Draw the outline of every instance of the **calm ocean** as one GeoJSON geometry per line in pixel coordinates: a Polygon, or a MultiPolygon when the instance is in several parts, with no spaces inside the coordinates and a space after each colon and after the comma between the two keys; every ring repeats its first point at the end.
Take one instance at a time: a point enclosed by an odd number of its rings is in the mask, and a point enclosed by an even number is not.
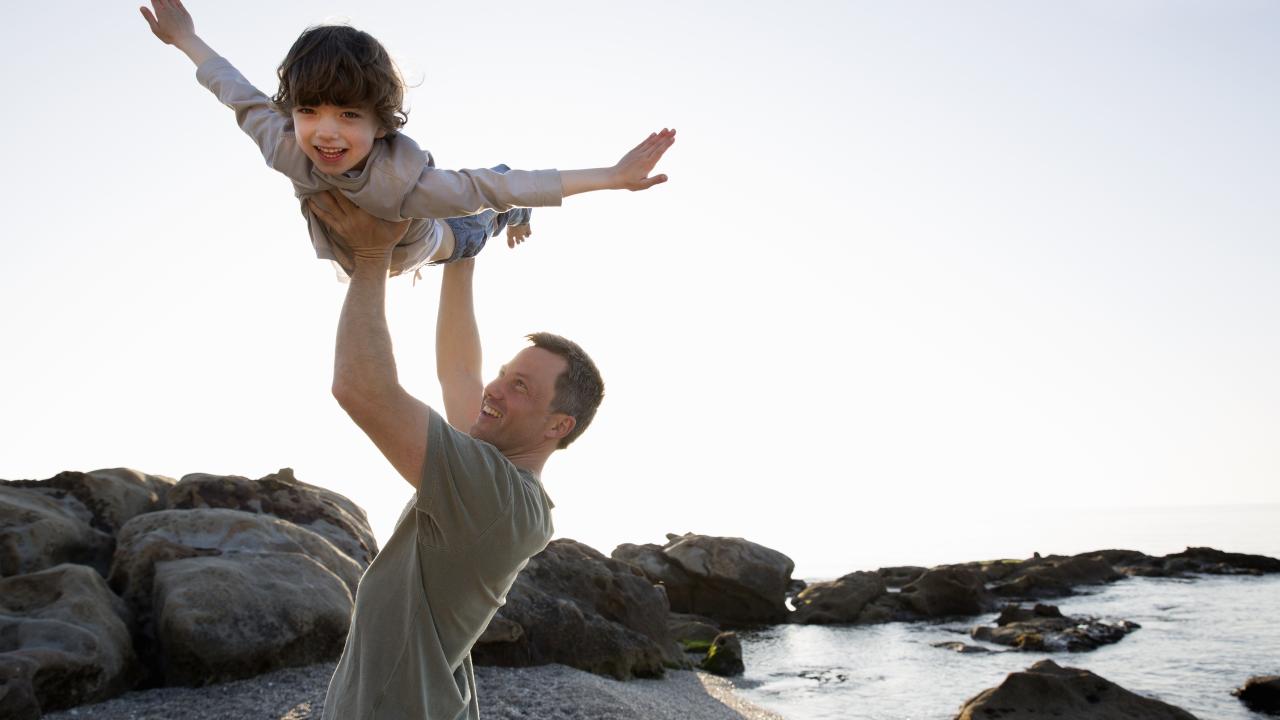
{"type": "MultiPolygon", "coordinates": [[[[1257,719],[1229,693],[1252,675],[1280,673],[1280,575],[1261,577],[1209,577],[1187,580],[1134,578],[1105,586],[1092,593],[1054,601],[1065,613],[1139,622],[1143,627],[1116,644],[1087,653],[1020,653],[962,654],[932,647],[934,643],[966,639],[969,626],[994,622],[995,613],[963,622],[894,624],[853,627],[779,626],[743,635],[746,674],[736,682],[745,697],[792,720],[950,720],[966,699],[1001,682],[1006,675],[1047,657],[1064,666],[1083,667],[1132,691],[1176,704],[1204,720],[1257,719]]],[[[1280,557],[1280,506],[1126,510],[1109,530],[1094,511],[1075,527],[1096,530],[1096,543],[1064,532],[1056,545],[1042,528],[1036,544],[1040,552],[1068,553],[1107,547],[1133,548],[1153,555],[1177,551],[1187,544],[1280,557]],[[1179,530],[1187,540],[1177,541],[1179,530]]],[[[965,559],[1024,556],[1011,552],[972,556],[965,559]]],[[[1059,517],[1047,529],[1071,527],[1070,518],[1059,517]]]]}

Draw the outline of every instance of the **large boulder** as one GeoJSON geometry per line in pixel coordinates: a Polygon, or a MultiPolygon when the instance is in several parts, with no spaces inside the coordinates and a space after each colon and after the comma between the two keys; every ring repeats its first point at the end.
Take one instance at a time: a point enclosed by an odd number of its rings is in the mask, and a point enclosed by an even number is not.
{"type": "Polygon", "coordinates": [[[832,581],[812,583],[797,595],[794,602],[796,609],[789,618],[790,623],[811,624],[863,623],[880,621],[879,617],[864,613],[868,605],[888,592],[884,577],[878,572],[854,572],[832,581]]]}
{"type": "Polygon", "coordinates": [[[569,539],[559,539],[531,559],[508,594],[507,601],[473,649],[473,659],[480,665],[520,666],[559,663],[619,679],[660,676],[666,667],[681,667],[685,660],[668,627],[668,604],[665,594],[632,565],[608,558],[592,548],[569,539]]]}
{"type": "Polygon", "coordinates": [[[678,612],[691,612],[690,608],[694,607],[694,590],[696,579],[688,574],[681,565],[663,552],[663,546],[652,544],[623,544],[616,547],[611,554],[612,558],[628,563],[640,569],[649,580],[663,587],[667,595],[671,607],[678,612]]]}
{"type": "Polygon", "coordinates": [[[789,612],[786,599],[795,563],[780,552],[740,538],[687,534],[682,536],[668,535],[669,542],[663,547],[623,545],[614,551],[614,557],[635,563],[652,581],[666,586],[672,609],[678,612],[699,614],[727,624],[775,623],[785,621],[789,612]]]}
{"type": "Polygon", "coordinates": [[[109,567],[113,545],[111,534],[93,528],[89,523],[91,516],[78,501],[72,499],[69,503],[39,491],[8,483],[0,486],[0,578],[36,572],[65,563],[74,563],[92,566],[105,576],[109,567]]]}
{"type": "Polygon", "coordinates": [[[136,619],[136,648],[152,675],[151,680],[195,685],[249,676],[287,665],[324,661],[334,657],[333,634],[345,635],[361,566],[322,536],[276,517],[227,509],[163,510],[134,517],[120,532],[110,578],[111,586],[127,601],[136,619]],[[304,637],[309,631],[318,633],[314,641],[304,637]]]}
{"type": "Polygon", "coordinates": [[[309,557],[293,553],[254,553],[203,557],[157,563],[154,581],[155,633],[163,662],[163,678],[166,685],[201,685],[252,676],[285,667],[304,665],[340,656],[348,632],[353,594],[339,577],[309,557]]]}
{"type": "Polygon", "coordinates": [[[1060,667],[1051,660],[1036,662],[1028,670],[1009,674],[1001,685],[985,690],[964,704],[955,720],[987,720],[994,717],[1003,720],[1042,720],[1047,717],[1084,718],[1091,720],[1196,720],[1193,715],[1172,705],[1135,694],[1086,670],[1060,667]]]}
{"type": "Polygon", "coordinates": [[[1251,678],[1241,687],[1232,692],[1235,696],[1253,711],[1275,715],[1280,715],[1280,674],[1269,676],[1256,676],[1251,678]]]}
{"type": "Polygon", "coordinates": [[[955,566],[940,566],[928,570],[916,580],[902,588],[899,594],[900,601],[911,613],[922,618],[937,618],[981,614],[992,607],[992,598],[986,589],[984,576],[971,568],[955,566]]]}
{"type": "Polygon", "coordinates": [[[274,516],[318,533],[361,565],[367,567],[377,552],[376,541],[364,511],[344,496],[323,488],[298,481],[289,467],[254,481],[240,476],[222,476],[206,474],[187,474],[167,492],[167,505],[172,509],[224,508],[274,516]]]}
{"type": "Polygon", "coordinates": [[[62,709],[106,699],[127,690],[139,674],[127,624],[127,610],[123,602],[113,594],[100,574],[85,565],[64,564],[29,574],[0,579],[0,717],[39,717],[41,712],[62,709]]]}
{"type": "Polygon", "coordinates": [[[113,535],[132,517],[164,508],[165,495],[175,481],[169,477],[147,474],[127,468],[113,468],[86,472],[66,471],[46,480],[28,480],[6,481],[4,485],[27,489],[44,495],[61,503],[71,512],[82,518],[95,529],[113,535]]]}

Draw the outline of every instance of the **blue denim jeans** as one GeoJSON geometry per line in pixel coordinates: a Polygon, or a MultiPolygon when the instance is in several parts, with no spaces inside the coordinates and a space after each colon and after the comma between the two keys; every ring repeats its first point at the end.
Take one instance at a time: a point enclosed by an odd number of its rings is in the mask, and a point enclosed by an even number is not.
{"type": "MultiPolygon", "coordinates": [[[[440,263],[454,262],[459,259],[473,257],[479,253],[489,238],[497,236],[507,227],[528,224],[531,216],[531,208],[516,208],[500,213],[488,209],[476,215],[443,219],[452,231],[455,242],[453,251],[450,257],[440,263]]],[[[490,169],[503,173],[509,172],[510,168],[502,163],[490,169]]]]}

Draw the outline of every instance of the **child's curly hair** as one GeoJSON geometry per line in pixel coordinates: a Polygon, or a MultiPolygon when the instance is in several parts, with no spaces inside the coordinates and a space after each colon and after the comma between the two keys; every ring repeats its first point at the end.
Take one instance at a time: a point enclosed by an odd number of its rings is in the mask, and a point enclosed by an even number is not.
{"type": "Polygon", "coordinates": [[[281,111],[288,115],[295,107],[326,104],[347,107],[371,107],[382,128],[393,134],[407,122],[407,112],[403,107],[405,86],[398,70],[383,46],[368,33],[343,25],[322,25],[308,28],[299,36],[278,68],[279,88],[272,100],[281,111]]]}

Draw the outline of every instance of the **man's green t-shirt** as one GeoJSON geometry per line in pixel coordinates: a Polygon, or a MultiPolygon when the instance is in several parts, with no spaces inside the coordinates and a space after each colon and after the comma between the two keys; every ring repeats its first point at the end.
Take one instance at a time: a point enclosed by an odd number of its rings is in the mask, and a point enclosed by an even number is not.
{"type": "Polygon", "coordinates": [[[328,689],[323,715],[324,720],[363,720],[399,718],[451,720],[479,718],[470,650],[486,627],[529,558],[547,546],[553,531],[550,510],[554,506],[533,473],[517,468],[493,446],[454,429],[435,410],[430,412],[426,455],[419,490],[398,521],[391,538],[363,575],[357,589],[351,626],[344,651],[328,689]]]}

